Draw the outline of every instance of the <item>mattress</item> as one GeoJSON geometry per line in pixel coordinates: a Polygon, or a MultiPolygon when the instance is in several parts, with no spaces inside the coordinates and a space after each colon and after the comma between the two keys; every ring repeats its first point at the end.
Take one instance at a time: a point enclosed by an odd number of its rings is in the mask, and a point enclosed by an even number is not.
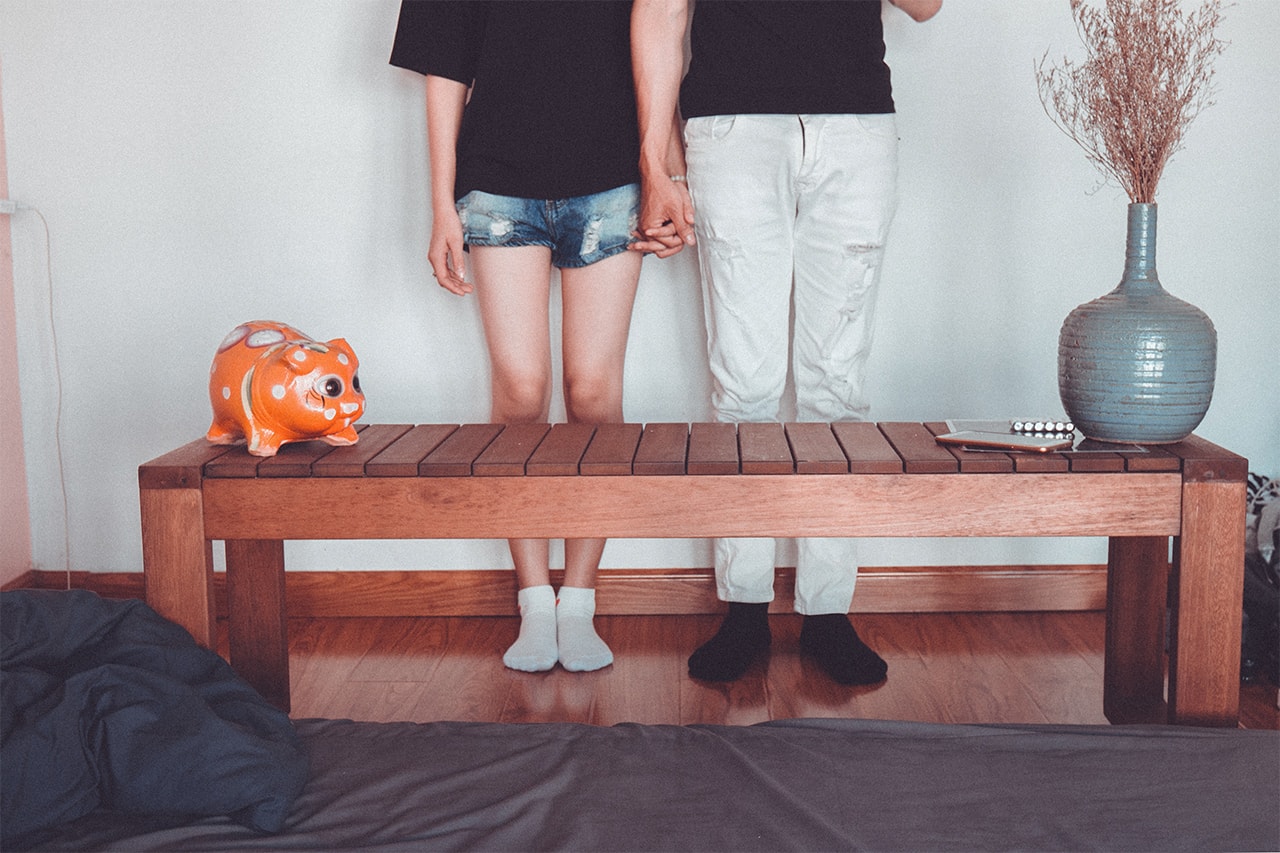
{"type": "Polygon", "coordinates": [[[313,719],[294,722],[310,762],[309,778],[278,833],[263,833],[224,817],[135,816],[98,810],[29,843],[28,849],[150,851],[421,850],[1280,850],[1280,732],[1149,726],[938,725],[908,722],[804,719],[735,726],[431,723],[376,723],[313,719]]]}

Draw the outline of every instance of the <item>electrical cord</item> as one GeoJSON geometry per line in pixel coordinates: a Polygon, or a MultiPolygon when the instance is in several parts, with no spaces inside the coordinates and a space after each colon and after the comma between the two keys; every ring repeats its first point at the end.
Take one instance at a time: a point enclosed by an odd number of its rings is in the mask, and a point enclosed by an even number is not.
{"type": "Polygon", "coordinates": [[[63,401],[63,381],[60,361],[55,308],[55,291],[52,270],[51,232],[48,221],[42,212],[33,206],[7,199],[0,199],[0,215],[13,215],[20,211],[33,212],[43,226],[46,268],[47,317],[51,343],[54,374],[55,406],[54,432],[59,488],[62,511],[64,576],[66,589],[72,589],[70,560],[69,507],[62,437],[63,401]]]}

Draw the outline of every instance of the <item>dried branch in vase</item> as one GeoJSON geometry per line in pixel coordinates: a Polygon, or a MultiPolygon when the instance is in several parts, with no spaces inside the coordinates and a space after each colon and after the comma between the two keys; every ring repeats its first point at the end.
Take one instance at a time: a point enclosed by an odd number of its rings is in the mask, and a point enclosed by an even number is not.
{"type": "Polygon", "coordinates": [[[1115,178],[1133,203],[1154,203],[1156,188],[1169,157],[1181,148],[1184,134],[1193,119],[1213,102],[1213,61],[1227,45],[1215,35],[1222,16],[1220,0],[1207,0],[1198,9],[1184,14],[1178,0],[1106,0],[1100,8],[1081,0],[1070,0],[1071,11],[1087,55],[1081,63],[1064,59],[1059,67],[1049,66],[1047,53],[1036,67],[1037,89],[1046,112],[1058,127],[1081,147],[1106,178],[1115,178]]]}

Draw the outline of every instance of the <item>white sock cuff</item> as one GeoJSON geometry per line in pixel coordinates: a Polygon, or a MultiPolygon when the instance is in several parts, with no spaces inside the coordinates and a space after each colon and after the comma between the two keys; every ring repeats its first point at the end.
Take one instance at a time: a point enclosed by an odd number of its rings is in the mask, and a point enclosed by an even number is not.
{"type": "Polygon", "coordinates": [[[560,587],[557,605],[565,611],[587,615],[593,615],[595,608],[595,588],[560,587]]]}
{"type": "Polygon", "coordinates": [[[549,585],[540,585],[524,588],[519,590],[517,599],[519,608],[522,613],[529,610],[538,611],[554,611],[556,598],[553,588],[549,585]]]}

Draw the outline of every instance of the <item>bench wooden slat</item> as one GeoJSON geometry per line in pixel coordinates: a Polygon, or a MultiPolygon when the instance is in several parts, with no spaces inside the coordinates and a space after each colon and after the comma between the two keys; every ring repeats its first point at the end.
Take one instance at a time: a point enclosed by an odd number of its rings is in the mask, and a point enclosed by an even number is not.
{"type": "Polygon", "coordinates": [[[903,472],[903,461],[876,424],[868,422],[838,422],[831,425],[832,431],[849,462],[849,472],[856,474],[890,474],[903,472]]]}
{"type": "Polygon", "coordinates": [[[309,440],[284,444],[280,447],[275,455],[262,459],[257,468],[257,477],[308,477],[312,475],[312,467],[315,462],[338,448],[321,440],[309,440]]]}
{"type": "Polygon", "coordinates": [[[422,476],[471,476],[474,461],[502,431],[502,424],[464,424],[452,432],[418,464],[418,474],[422,476]]]}
{"type": "Polygon", "coordinates": [[[1069,471],[1070,464],[1065,456],[1057,451],[1049,453],[1024,453],[1012,454],[1012,459],[1017,473],[1061,473],[1069,471]]]}
{"type": "MultiPolygon", "coordinates": [[[[1029,454],[1024,454],[984,451],[972,451],[962,447],[948,445],[943,447],[957,459],[961,473],[1005,473],[1014,471],[1014,456],[1029,454]]],[[[946,422],[930,422],[925,424],[930,433],[936,436],[950,431],[946,422]]]]}
{"type": "Polygon", "coordinates": [[[1078,472],[1100,473],[1105,472],[1121,472],[1125,470],[1125,459],[1117,453],[1101,451],[1064,451],[1060,454],[1067,459],[1071,471],[1078,472]]]}
{"type": "Polygon", "coordinates": [[[207,463],[225,454],[234,448],[228,445],[216,445],[201,437],[139,466],[139,486],[144,489],[199,488],[203,472],[207,463]]]}
{"type": "Polygon", "coordinates": [[[742,474],[790,474],[795,472],[795,464],[787,438],[783,424],[779,423],[740,423],[738,427],[738,440],[742,474]]]}
{"type": "Polygon", "coordinates": [[[597,427],[579,465],[579,472],[584,475],[630,475],[643,430],[641,424],[602,424],[597,427]]]}
{"type": "Polygon", "coordinates": [[[209,461],[204,468],[205,476],[211,478],[256,478],[258,466],[262,461],[264,457],[258,457],[249,453],[246,445],[235,445],[225,453],[209,461]]]}
{"type": "Polygon", "coordinates": [[[687,472],[692,475],[727,475],[739,473],[739,455],[736,425],[731,423],[695,423],[690,426],[688,451],[687,472]]]}
{"type": "Polygon", "coordinates": [[[880,428],[903,460],[905,472],[910,474],[923,473],[953,473],[959,471],[959,462],[950,452],[935,441],[932,433],[921,423],[897,422],[880,423],[880,428]]]}
{"type": "Polygon", "coordinates": [[[1154,472],[1181,471],[1181,459],[1175,455],[1157,447],[1147,447],[1145,452],[1119,452],[1120,456],[1125,459],[1127,471],[1140,472],[1154,472]]]}
{"type": "Polygon", "coordinates": [[[633,472],[638,475],[682,475],[686,473],[686,460],[689,446],[690,428],[686,423],[652,423],[645,426],[637,448],[633,465],[633,472]]]}
{"type": "Polygon", "coordinates": [[[550,430],[550,425],[545,423],[507,424],[502,430],[474,461],[472,467],[472,476],[518,476],[526,473],[526,463],[550,430]]]}
{"type": "Polygon", "coordinates": [[[581,460],[597,429],[594,425],[577,423],[558,423],[551,426],[548,433],[529,458],[525,470],[526,474],[534,476],[578,475],[581,460]]]}
{"type": "Polygon", "coordinates": [[[460,428],[455,424],[426,424],[416,426],[395,440],[366,463],[365,472],[368,476],[381,477],[413,477],[419,475],[421,463],[451,435],[460,428]]]}
{"type": "Polygon", "coordinates": [[[809,422],[805,423],[792,422],[785,424],[785,431],[795,463],[795,472],[803,474],[839,474],[848,473],[849,463],[828,423],[809,422]]]}
{"type": "Polygon", "coordinates": [[[357,477],[366,475],[366,465],[390,445],[413,428],[408,424],[370,424],[361,429],[359,441],[354,445],[334,448],[331,452],[312,463],[312,475],[330,477],[357,477]]]}

